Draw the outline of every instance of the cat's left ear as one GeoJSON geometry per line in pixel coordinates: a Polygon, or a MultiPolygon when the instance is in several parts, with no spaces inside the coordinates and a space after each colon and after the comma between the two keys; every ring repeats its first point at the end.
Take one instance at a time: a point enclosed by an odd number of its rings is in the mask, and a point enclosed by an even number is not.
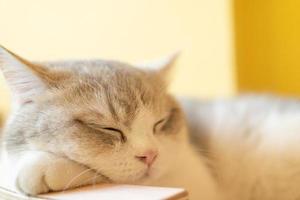
{"type": "Polygon", "coordinates": [[[150,61],[149,62],[145,62],[135,65],[136,66],[139,68],[156,72],[165,80],[168,82],[172,73],[176,62],[181,52],[177,51],[173,53],[159,59],[150,61]]]}
{"type": "Polygon", "coordinates": [[[66,77],[66,74],[58,73],[43,66],[30,62],[1,46],[0,47],[0,72],[2,72],[7,83],[12,92],[13,99],[16,103],[21,104],[31,102],[33,97],[40,95],[49,88],[54,87],[61,82],[59,81],[66,77]]]}

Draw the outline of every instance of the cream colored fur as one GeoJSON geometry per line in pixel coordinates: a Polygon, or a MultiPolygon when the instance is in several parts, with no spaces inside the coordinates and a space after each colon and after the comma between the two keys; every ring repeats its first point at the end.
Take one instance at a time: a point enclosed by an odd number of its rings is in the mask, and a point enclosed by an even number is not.
{"type": "Polygon", "coordinates": [[[300,198],[298,187],[300,183],[300,161],[299,157],[300,125],[300,103],[295,100],[284,100],[273,97],[245,97],[229,100],[204,103],[197,101],[181,101],[188,119],[186,123],[181,107],[178,103],[166,90],[166,78],[174,60],[173,56],[163,60],[154,70],[141,70],[127,64],[113,61],[83,61],[39,63],[32,63],[3,48],[0,51],[0,67],[14,95],[14,110],[3,131],[2,154],[2,163],[6,165],[2,172],[6,177],[6,184],[26,194],[34,195],[51,191],[60,191],[84,185],[107,182],[176,187],[184,187],[189,191],[191,199],[198,200],[274,200],[278,199],[295,200],[300,198]],[[150,150],[158,154],[151,166],[142,162],[140,157],[150,150]],[[192,138],[190,144],[189,133],[192,138]]]}
{"type": "Polygon", "coordinates": [[[205,148],[200,143],[201,150],[210,158],[211,164],[211,170],[215,175],[215,181],[218,183],[223,199],[245,199],[258,200],[262,199],[283,200],[295,200],[300,198],[299,186],[300,182],[300,101],[298,100],[280,98],[272,96],[258,96],[253,95],[232,99],[204,102],[194,101],[183,101],[187,112],[191,127],[196,137],[206,141],[205,148]]]}

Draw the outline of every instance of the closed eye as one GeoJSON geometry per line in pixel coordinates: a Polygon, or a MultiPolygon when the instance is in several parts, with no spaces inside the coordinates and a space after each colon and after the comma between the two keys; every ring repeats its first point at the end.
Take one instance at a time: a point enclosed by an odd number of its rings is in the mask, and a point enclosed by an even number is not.
{"type": "Polygon", "coordinates": [[[111,127],[102,127],[104,128],[100,128],[103,130],[115,132],[119,133],[121,136],[122,142],[126,142],[126,137],[125,137],[123,132],[121,130],[111,127]]]}
{"type": "Polygon", "coordinates": [[[118,129],[111,127],[104,127],[94,123],[83,122],[85,121],[79,119],[75,119],[75,122],[80,123],[78,124],[84,125],[84,126],[94,130],[103,132],[107,132],[111,133],[111,132],[119,134],[121,137],[122,142],[126,142],[127,140],[123,132],[119,129],[118,129]]]}
{"type": "Polygon", "coordinates": [[[153,127],[153,133],[156,133],[161,126],[162,128],[162,126],[167,120],[167,118],[164,118],[160,120],[155,123],[153,127]]]}
{"type": "Polygon", "coordinates": [[[103,127],[105,128],[100,128],[102,129],[116,132],[122,133],[122,131],[118,129],[110,127],[103,127]]]}

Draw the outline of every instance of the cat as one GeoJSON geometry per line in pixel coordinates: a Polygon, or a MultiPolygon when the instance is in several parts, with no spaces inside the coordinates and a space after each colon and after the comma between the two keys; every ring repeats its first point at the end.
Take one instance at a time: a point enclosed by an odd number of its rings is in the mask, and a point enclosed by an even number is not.
{"type": "Polygon", "coordinates": [[[300,199],[300,193],[299,189],[300,181],[300,100],[295,98],[279,97],[271,95],[263,95],[251,94],[229,99],[205,101],[185,100],[181,101],[187,115],[187,120],[193,142],[195,146],[202,147],[198,150],[210,160],[209,165],[211,174],[213,174],[218,185],[219,191],[222,195],[222,199],[231,200],[239,199],[240,200],[293,200],[300,199]]]}
{"type": "Polygon", "coordinates": [[[31,62],[2,47],[0,51],[0,68],[12,92],[12,113],[3,131],[3,163],[5,163],[6,177],[9,187],[13,187],[24,194],[35,195],[52,191],[59,191],[90,184],[110,182],[173,187],[184,187],[189,191],[191,199],[216,199],[217,187],[211,175],[207,169],[205,161],[200,158],[188,141],[188,134],[183,112],[180,106],[173,96],[167,92],[168,76],[175,60],[176,56],[169,56],[151,64],[151,69],[144,69],[148,64],[141,65],[141,69],[125,63],[114,61],[95,60],[89,61],[31,62]]]}
{"type": "Polygon", "coordinates": [[[249,96],[232,99],[206,102],[174,98],[168,91],[169,75],[173,68],[176,56],[169,56],[160,61],[141,66],[112,61],[96,60],[90,61],[38,62],[30,62],[2,47],[0,53],[0,67],[12,91],[13,99],[13,111],[3,131],[3,161],[5,165],[7,181],[11,186],[28,195],[35,195],[52,191],[59,191],[90,184],[110,182],[187,188],[191,200],[254,200],[299,199],[300,169],[299,149],[300,127],[300,101],[264,96],[249,96]]]}

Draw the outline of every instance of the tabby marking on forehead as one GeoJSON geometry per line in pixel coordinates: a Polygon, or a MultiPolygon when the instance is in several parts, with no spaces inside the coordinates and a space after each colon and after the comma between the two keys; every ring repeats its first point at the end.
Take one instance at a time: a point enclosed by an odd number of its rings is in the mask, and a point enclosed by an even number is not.
{"type": "MultiPolygon", "coordinates": [[[[110,70],[105,70],[101,67],[97,68],[92,67],[88,73],[83,73],[75,74],[73,78],[59,88],[58,95],[56,95],[57,99],[61,99],[65,100],[65,104],[73,104],[77,105],[79,109],[85,105],[85,110],[96,110],[100,113],[109,115],[113,121],[123,123],[129,127],[138,112],[142,106],[148,107],[154,111],[160,107],[155,104],[161,104],[164,100],[164,93],[165,89],[161,80],[153,74],[147,74],[137,69],[133,70],[132,67],[125,66],[121,67],[112,65],[110,70]]],[[[102,66],[105,68],[109,66],[109,64],[102,66]]]]}
{"type": "MultiPolygon", "coordinates": [[[[166,89],[166,74],[170,62],[164,62],[160,69],[150,70],[140,69],[125,63],[113,61],[94,60],[90,61],[74,61],[39,63],[28,62],[0,47],[0,68],[3,72],[19,107],[14,111],[12,119],[6,128],[4,142],[10,156],[15,156],[17,152],[25,153],[29,151],[49,153],[52,160],[53,156],[68,162],[73,161],[81,166],[87,166],[96,172],[108,178],[115,183],[139,183],[148,180],[154,180],[166,173],[172,162],[178,154],[181,144],[187,143],[187,138],[180,112],[172,112],[172,117],[167,118],[167,112],[176,106],[166,89]],[[143,158],[152,152],[156,159],[153,163],[153,172],[149,175],[149,162],[143,158]],[[162,118],[165,118],[166,124],[161,123],[155,127],[158,121],[162,122],[162,118]]],[[[39,191],[40,181],[48,181],[48,169],[55,168],[57,163],[53,164],[38,160],[47,156],[38,157],[35,161],[29,161],[31,165],[40,162],[46,168],[39,168],[42,180],[38,178],[29,183],[37,184],[34,190],[26,191],[28,177],[19,189],[31,195],[49,191],[39,191]]],[[[25,168],[28,162],[18,162],[20,166],[15,171],[14,176],[25,175],[32,178],[38,170],[33,169],[32,172],[17,170],[25,168]]],[[[53,172],[56,180],[65,177],[53,172]]],[[[63,164],[67,170],[71,169],[72,165],[63,164]]],[[[60,184],[55,190],[63,190],[60,184]]]]}

